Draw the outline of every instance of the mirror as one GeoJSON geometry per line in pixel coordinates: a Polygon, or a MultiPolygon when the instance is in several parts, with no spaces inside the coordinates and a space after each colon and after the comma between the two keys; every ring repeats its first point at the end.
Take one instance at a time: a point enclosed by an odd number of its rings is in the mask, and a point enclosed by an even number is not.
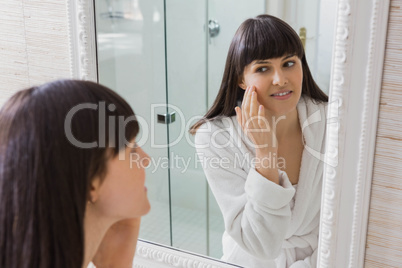
{"type": "MultiPolygon", "coordinates": [[[[326,163],[336,161],[336,165],[328,165],[324,170],[324,178],[318,261],[317,267],[362,267],[364,257],[365,235],[370,187],[370,175],[375,137],[375,125],[369,124],[366,118],[377,118],[375,106],[378,105],[389,1],[375,1],[368,3],[358,0],[340,1],[327,1],[332,7],[320,15],[329,18],[336,16],[335,52],[332,57],[332,79],[330,83],[330,111],[336,106],[336,124],[329,124],[328,130],[326,163]]],[[[115,42],[117,48],[140,50],[145,51],[149,57],[135,55],[137,62],[141,67],[142,75],[147,78],[144,82],[134,81],[137,86],[135,94],[130,90],[130,85],[121,84],[122,78],[134,76],[138,70],[127,68],[121,64],[114,64],[114,55],[121,56],[117,50],[110,49],[108,55],[109,65],[104,67],[104,71],[111,77],[116,76],[115,83],[125,89],[127,93],[125,97],[140,104],[131,103],[138,114],[141,102],[155,98],[157,102],[165,105],[160,107],[154,107],[154,114],[167,114],[172,111],[166,109],[166,99],[170,100],[168,91],[174,89],[174,84],[168,83],[171,76],[181,70],[169,68],[169,24],[162,26],[156,22],[164,21],[169,22],[168,1],[149,1],[160,9],[142,8],[143,23],[148,20],[148,31],[142,35],[137,33],[144,24],[138,23],[134,30],[127,30],[131,35],[129,39],[124,39],[122,35],[111,32],[106,36],[105,49],[120,37],[120,42],[115,42]],[[137,40],[138,46],[130,46],[132,40],[137,40]],[[166,90],[161,92],[155,90],[161,87],[166,90]],[[152,68],[145,64],[151,62],[152,68]],[[133,97],[141,96],[141,100],[133,97]]],[[[93,4],[76,0],[71,2],[69,10],[71,21],[72,70],[75,78],[96,80],[96,72],[102,73],[101,66],[95,64],[95,52],[94,9],[93,4]]],[[[161,249],[167,247],[146,241],[139,241],[137,267],[163,267],[171,265],[178,267],[203,267],[198,265],[214,263],[215,267],[225,267],[222,263],[208,258],[199,259],[200,255],[172,249],[167,253],[161,249]]],[[[173,230],[172,224],[175,207],[171,206],[162,210],[157,216],[163,227],[154,231],[170,235],[160,238],[163,245],[172,245],[183,229],[173,230]]],[[[164,162],[166,172],[157,183],[159,191],[155,191],[154,197],[174,203],[173,183],[168,164],[164,162]]],[[[131,10],[129,14],[113,13],[117,8],[107,11],[115,21],[126,17],[132,21],[141,17],[137,11],[142,1],[108,1],[113,5],[127,6],[127,10],[131,10]]],[[[207,201],[203,208],[212,211],[211,196],[205,184],[185,192],[196,200],[199,192],[207,201]]],[[[164,133],[172,128],[162,124],[154,124],[142,130],[157,133],[164,133]]],[[[166,145],[169,139],[156,135],[154,145],[166,145]]],[[[165,150],[164,154],[147,150],[154,157],[167,157],[169,148],[158,148],[165,150]]],[[[273,6],[277,12],[282,12],[282,6],[268,0],[265,7],[273,6]]],[[[208,213],[198,222],[210,223],[208,213]]],[[[197,95],[188,94],[187,100],[196,99],[197,95]]],[[[184,43],[180,36],[172,41],[184,43]]],[[[209,237],[204,230],[202,235],[206,241],[209,237]]],[[[144,121],[151,122],[151,118],[144,115],[144,121]]],[[[213,45],[215,40],[207,40],[209,45],[213,45]]],[[[207,75],[207,71],[201,67],[200,71],[207,75]]],[[[187,240],[194,239],[191,235],[187,234],[187,240]]],[[[148,180],[159,172],[155,174],[148,174],[148,180]]],[[[319,10],[325,8],[322,1],[319,10]]],[[[205,110],[209,99],[205,98],[205,110]]],[[[289,4],[297,1],[283,1],[289,4]]],[[[307,27],[307,41],[309,32],[307,27]]],[[[143,127],[145,122],[140,122],[143,127]]]]}
{"type": "Polygon", "coordinates": [[[95,0],[95,10],[96,32],[99,82],[115,90],[130,102],[141,122],[142,130],[138,143],[153,159],[147,170],[147,187],[152,209],[143,219],[140,235],[141,239],[166,245],[219,259],[222,255],[222,235],[224,231],[223,217],[215,199],[209,188],[201,165],[196,155],[193,136],[189,135],[187,130],[200,116],[204,115],[215,99],[221,82],[228,48],[236,30],[245,19],[264,13],[276,15],[289,23],[303,40],[310,69],[321,88],[328,94],[335,15],[336,4],[334,1],[318,0],[288,1],[244,0],[191,0],[155,0],[151,1],[131,0],[95,0]]]}

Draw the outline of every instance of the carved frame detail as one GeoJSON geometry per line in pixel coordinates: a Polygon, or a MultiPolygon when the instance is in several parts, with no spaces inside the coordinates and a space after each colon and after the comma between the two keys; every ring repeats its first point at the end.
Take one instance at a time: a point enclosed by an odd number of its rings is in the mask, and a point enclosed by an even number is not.
{"type": "Polygon", "coordinates": [[[332,68],[328,115],[327,137],[321,215],[318,261],[317,267],[347,267],[351,268],[364,267],[364,258],[373,164],[381,86],[389,5],[389,1],[383,1],[339,0],[332,68]]]}
{"type": "MultiPolygon", "coordinates": [[[[338,0],[338,6],[330,91],[330,102],[328,110],[328,123],[322,202],[322,207],[317,268],[337,267],[364,267],[364,257],[373,163],[384,54],[390,0],[338,0]]],[[[72,78],[97,81],[96,47],[94,5],[93,1],[77,0],[67,1],[70,28],[71,68],[72,78]]],[[[135,268],[176,267],[184,268],[189,267],[234,267],[217,260],[143,241],[138,241],[135,268]]]]}
{"type": "Polygon", "coordinates": [[[70,64],[72,78],[82,80],[88,80],[97,82],[97,65],[96,44],[96,40],[94,10],[94,6],[93,1],[79,0],[71,0],[73,1],[66,0],[69,23],[70,57],[71,57],[70,64]]]}
{"type": "Polygon", "coordinates": [[[203,268],[236,267],[240,267],[234,265],[225,263],[208,257],[202,256],[188,252],[171,248],[153,243],[147,242],[139,239],[137,246],[134,268],[139,268],[170,267],[185,268],[203,268]]]}

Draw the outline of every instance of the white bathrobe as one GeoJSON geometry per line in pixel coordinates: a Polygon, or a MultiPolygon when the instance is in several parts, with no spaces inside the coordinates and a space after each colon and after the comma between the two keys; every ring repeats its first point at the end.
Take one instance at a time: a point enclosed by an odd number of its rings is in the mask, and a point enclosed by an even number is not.
{"type": "Polygon", "coordinates": [[[256,171],[252,160],[255,156],[255,150],[251,142],[240,129],[235,116],[221,118],[205,123],[199,128],[195,137],[195,142],[199,159],[202,165],[210,187],[217,201],[223,215],[225,226],[225,230],[222,240],[224,254],[222,260],[245,267],[256,268],[276,267],[281,268],[289,267],[293,268],[308,267],[312,268],[316,267],[321,197],[323,167],[322,156],[324,149],[326,122],[326,112],[325,103],[315,103],[310,98],[302,96],[297,106],[298,115],[303,134],[305,147],[303,152],[298,184],[292,186],[286,173],[280,170],[280,185],[274,183],[262,176],[256,171]]]}

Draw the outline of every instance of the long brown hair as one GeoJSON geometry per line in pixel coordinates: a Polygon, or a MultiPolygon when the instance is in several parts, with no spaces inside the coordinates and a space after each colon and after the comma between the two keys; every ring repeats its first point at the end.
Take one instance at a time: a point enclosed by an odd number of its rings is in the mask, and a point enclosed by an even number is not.
{"type": "Polygon", "coordinates": [[[0,267],[16,268],[47,267],[79,267],[83,266],[84,250],[84,217],[91,181],[95,176],[104,174],[107,157],[115,156],[124,145],[118,142],[122,135],[129,141],[137,135],[139,128],[137,121],[133,120],[123,130],[116,127],[110,120],[111,116],[127,118],[134,116],[133,110],[122,98],[110,89],[92,82],[68,80],[60,80],[37,87],[33,87],[20,91],[10,98],[0,111],[0,267]],[[72,108],[84,103],[98,105],[102,103],[115,109],[105,109],[105,118],[100,118],[99,109],[82,109],[75,114],[71,121],[71,130],[76,140],[87,143],[95,141],[100,144],[100,129],[111,130],[105,132],[106,147],[98,146],[84,149],[72,144],[66,135],[65,128],[66,116],[72,108]],[[121,144],[111,148],[111,144],[121,144]]]}
{"type": "Polygon", "coordinates": [[[315,82],[308,67],[304,49],[299,37],[295,31],[284,21],[276,17],[264,14],[256,17],[248,19],[241,24],[232,40],[228,53],[223,76],[219,92],[212,106],[204,116],[190,128],[190,133],[195,134],[199,126],[207,121],[223,116],[232,116],[236,114],[234,109],[243,98],[244,94],[244,90],[239,87],[239,81],[243,74],[244,68],[254,60],[262,60],[280,57],[293,54],[298,56],[301,60],[303,72],[302,93],[319,102],[327,102],[329,97],[321,90],[315,82]]]}

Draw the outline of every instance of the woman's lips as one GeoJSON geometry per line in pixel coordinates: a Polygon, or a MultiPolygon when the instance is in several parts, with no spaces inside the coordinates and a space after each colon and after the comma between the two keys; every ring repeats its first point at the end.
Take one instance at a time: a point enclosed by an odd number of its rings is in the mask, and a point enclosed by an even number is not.
{"type": "Polygon", "coordinates": [[[271,95],[271,97],[272,97],[278,100],[284,100],[289,99],[292,95],[293,91],[282,91],[271,95]]]}

